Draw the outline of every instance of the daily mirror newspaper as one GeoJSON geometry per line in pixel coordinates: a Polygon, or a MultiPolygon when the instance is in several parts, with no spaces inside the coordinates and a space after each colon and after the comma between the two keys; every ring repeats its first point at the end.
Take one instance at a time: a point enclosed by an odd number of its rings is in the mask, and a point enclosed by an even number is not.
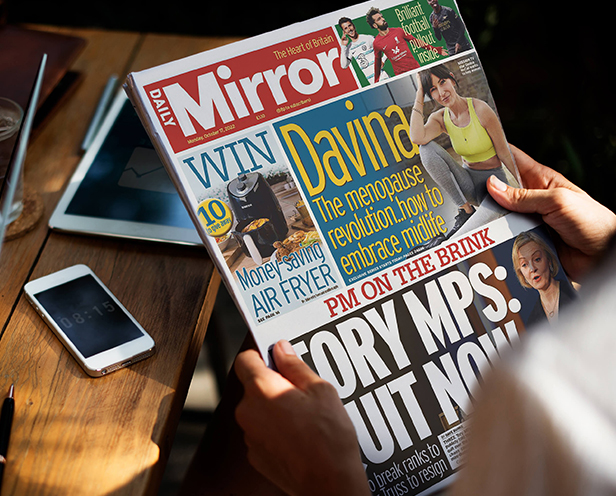
{"type": "Polygon", "coordinates": [[[484,184],[492,174],[515,187],[521,184],[479,59],[454,0],[376,1],[363,3],[286,28],[129,75],[125,88],[138,114],[267,363],[272,364],[268,351],[278,339],[288,339],[302,359],[336,387],[356,428],[370,486],[375,495],[427,494],[445,486],[458,469],[465,446],[466,425],[481,378],[510,348],[515,348],[532,321],[557,319],[560,308],[576,296],[557,259],[547,231],[533,219],[506,212],[491,200],[484,184]]]}

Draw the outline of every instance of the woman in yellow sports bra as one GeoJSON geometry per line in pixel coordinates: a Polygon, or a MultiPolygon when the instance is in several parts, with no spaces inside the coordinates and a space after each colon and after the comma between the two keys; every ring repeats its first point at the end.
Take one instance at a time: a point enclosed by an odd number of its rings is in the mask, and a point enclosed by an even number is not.
{"type": "Polygon", "coordinates": [[[488,196],[486,181],[492,175],[513,186],[519,186],[517,172],[499,120],[492,108],[485,102],[476,98],[464,97],[458,94],[458,84],[453,74],[443,65],[438,65],[418,74],[417,79],[418,90],[411,114],[410,131],[411,140],[420,146],[420,156],[424,167],[440,188],[446,192],[457,205],[459,209],[455,224],[449,232],[448,237],[455,232],[461,233],[460,228],[474,214],[473,222],[467,223],[463,231],[468,231],[500,216],[506,212],[488,196]],[[453,149],[463,159],[461,165],[445,150],[433,140],[445,132],[449,136],[453,149]],[[431,113],[425,124],[423,109],[425,94],[443,107],[431,113]]]}

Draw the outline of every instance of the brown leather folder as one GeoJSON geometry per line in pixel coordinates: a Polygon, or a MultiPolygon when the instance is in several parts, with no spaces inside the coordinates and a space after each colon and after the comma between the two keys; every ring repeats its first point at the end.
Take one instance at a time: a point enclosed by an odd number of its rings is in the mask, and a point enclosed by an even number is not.
{"type": "Polygon", "coordinates": [[[48,98],[54,91],[73,84],[77,78],[77,73],[71,73],[70,68],[76,58],[85,46],[85,40],[81,38],[42,31],[7,24],[0,27],[0,96],[12,99],[24,108],[27,103],[34,79],[43,53],[47,53],[48,57],[41,94],[39,108],[44,105],[49,105],[48,98]]]}

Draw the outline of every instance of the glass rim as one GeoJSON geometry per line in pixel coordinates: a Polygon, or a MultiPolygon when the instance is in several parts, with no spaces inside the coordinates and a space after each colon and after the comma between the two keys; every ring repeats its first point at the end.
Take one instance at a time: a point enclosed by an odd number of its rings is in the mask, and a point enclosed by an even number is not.
{"type": "Polygon", "coordinates": [[[4,97],[0,97],[0,115],[5,111],[13,113],[13,115],[17,114],[17,120],[12,126],[8,127],[0,127],[0,141],[7,139],[14,135],[19,128],[24,114],[22,107],[16,102],[8,98],[4,97]]]}

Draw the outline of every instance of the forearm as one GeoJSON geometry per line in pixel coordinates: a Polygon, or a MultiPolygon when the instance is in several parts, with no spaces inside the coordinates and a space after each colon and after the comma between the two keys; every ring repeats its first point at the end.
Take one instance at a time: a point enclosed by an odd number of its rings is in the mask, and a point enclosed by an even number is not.
{"type": "Polygon", "coordinates": [[[501,144],[495,144],[495,148],[497,155],[499,159],[511,173],[518,182],[518,175],[513,158],[510,152],[508,147],[501,144]]]}
{"type": "Polygon", "coordinates": [[[465,37],[466,29],[464,23],[459,17],[456,17],[456,21],[455,22],[454,21],[455,27],[453,28],[457,30],[459,34],[457,38],[457,43],[462,44],[466,43],[466,35],[465,37]]]}
{"type": "Polygon", "coordinates": [[[374,54],[375,58],[374,67],[375,79],[375,83],[379,81],[381,70],[383,64],[382,61],[382,57],[383,55],[381,51],[375,48],[375,52],[374,54]]]}
{"type": "Polygon", "coordinates": [[[412,142],[421,145],[428,143],[431,139],[427,139],[427,130],[424,121],[424,101],[423,92],[418,91],[414,104],[411,111],[410,126],[410,135],[412,142]]]}
{"type": "Polygon", "coordinates": [[[348,45],[344,46],[343,46],[340,59],[340,63],[342,68],[345,69],[349,66],[351,62],[351,58],[349,57],[349,53],[350,49],[348,45]]]}
{"type": "Polygon", "coordinates": [[[480,123],[486,130],[494,146],[498,158],[511,173],[518,181],[518,175],[514,161],[506,140],[505,135],[499,120],[495,113],[488,105],[483,102],[478,100],[474,100],[475,110],[479,109],[480,114],[480,123]]]}

